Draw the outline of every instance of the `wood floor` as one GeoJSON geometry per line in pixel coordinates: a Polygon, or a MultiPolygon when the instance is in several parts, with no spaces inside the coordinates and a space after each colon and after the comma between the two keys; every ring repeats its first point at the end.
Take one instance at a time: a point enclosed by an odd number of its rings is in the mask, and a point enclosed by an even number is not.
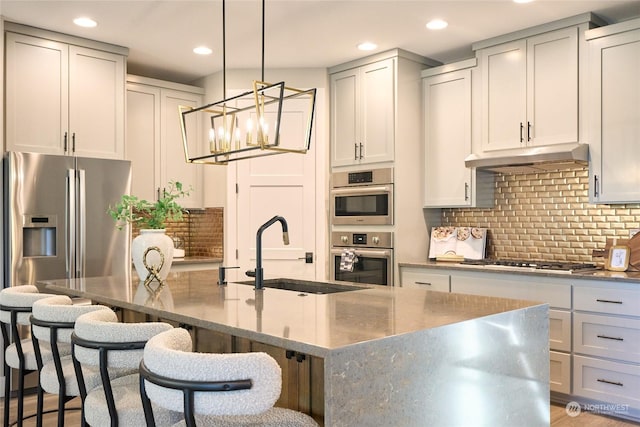
{"type": "MultiPolygon", "coordinates": [[[[551,427],[639,427],[640,423],[631,422],[609,417],[587,413],[582,413],[574,417],[570,417],[565,410],[565,406],[561,405],[551,404],[551,427]]],[[[65,416],[65,427],[74,427],[79,425],[80,415],[80,410],[71,411],[67,410],[65,416]]],[[[30,395],[25,400],[25,414],[31,414],[35,413],[36,398],[35,395],[30,395]]],[[[57,412],[44,415],[44,427],[57,426],[57,412]]],[[[45,411],[50,409],[53,410],[57,407],[57,396],[49,395],[45,395],[45,411]]],[[[67,408],[79,408],[79,400],[75,399],[67,403],[67,408]]],[[[27,420],[23,423],[23,427],[31,427],[36,425],[35,421],[35,417],[27,420]]],[[[12,423],[15,419],[16,411],[15,399],[12,399],[11,407],[12,423]]],[[[521,425],[515,426],[513,427],[527,427],[521,425]]],[[[4,406],[0,402],[0,407],[4,406]]]]}

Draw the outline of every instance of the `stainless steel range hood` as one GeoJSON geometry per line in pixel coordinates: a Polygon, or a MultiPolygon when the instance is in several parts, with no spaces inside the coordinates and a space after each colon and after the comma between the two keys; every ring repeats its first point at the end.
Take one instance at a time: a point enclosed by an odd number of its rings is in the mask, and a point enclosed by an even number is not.
{"type": "Polygon", "coordinates": [[[479,154],[472,154],[465,159],[465,166],[470,168],[474,167],[480,170],[509,173],[526,173],[556,170],[577,165],[588,165],[588,144],[559,144],[547,146],[513,150],[504,150],[479,154]]]}

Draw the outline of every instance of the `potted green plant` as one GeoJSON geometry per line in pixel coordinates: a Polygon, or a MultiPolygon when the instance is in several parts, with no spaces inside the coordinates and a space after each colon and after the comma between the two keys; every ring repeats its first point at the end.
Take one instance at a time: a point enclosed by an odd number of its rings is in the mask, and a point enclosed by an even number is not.
{"type": "Polygon", "coordinates": [[[158,201],[152,202],[130,195],[123,195],[119,203],[109,208],[108,213],[114,220],[117,228],[121,229],[128,224],[137,226],[140,230],[140,234],[133,239],[131,247],[131,252],[134,265],[140,280],[145,280],[153,270],[159,280],[164,280],[168,275],[173,258],[173,240],[165,234],[166,221],[177,221],[182,219],[183,209],[176,200],[188,196],[192,188],[185,189],[181,182],[171,181],[168,185],[159,195],[158,201]],[[147,253],[145,266],[145,252],[147,253]]]}

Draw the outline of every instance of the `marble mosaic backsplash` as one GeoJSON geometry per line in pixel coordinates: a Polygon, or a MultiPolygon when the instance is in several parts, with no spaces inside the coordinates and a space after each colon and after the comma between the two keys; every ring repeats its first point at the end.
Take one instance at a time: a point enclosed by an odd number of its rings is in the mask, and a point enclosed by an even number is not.
{"type": "Polygon", "coordinates": [[[442,209],[442,225],[488,227],[487,256],[492,258],[529,259],[580,262],[592,262],[592,250],[605,248],[606,238],[629,238],[629,230],[640,228],[640,204],[614,205],[592,205],[588,199],[588,170],[585,166],[557,171],[531,174],[495,174],[495,204],[494,208],[442,209]]]}

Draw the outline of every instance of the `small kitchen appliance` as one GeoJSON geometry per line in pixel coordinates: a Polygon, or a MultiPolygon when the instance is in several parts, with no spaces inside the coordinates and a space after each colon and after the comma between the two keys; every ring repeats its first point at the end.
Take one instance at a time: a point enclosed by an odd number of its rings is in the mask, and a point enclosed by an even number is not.
{"type": "Polygon", "coordinates": [[[331,183],[332,187],[330,192],[331,206],[331,221],[333,225],[393,225],[393,168],[381,168],[370,170],[347,172],[339,172],[332,174],[331,183]]]}

